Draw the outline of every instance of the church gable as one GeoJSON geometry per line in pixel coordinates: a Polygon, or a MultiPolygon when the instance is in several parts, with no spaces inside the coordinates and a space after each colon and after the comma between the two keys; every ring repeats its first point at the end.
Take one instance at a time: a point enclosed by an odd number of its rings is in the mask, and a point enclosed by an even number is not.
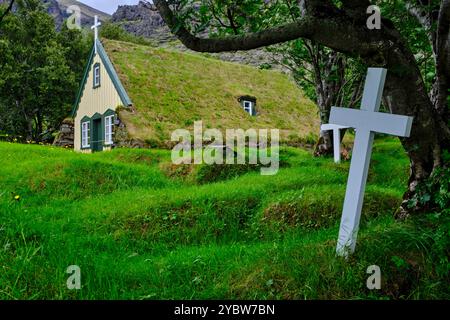
{"type": "MultiPolygon", "coordinates": [[[[75,117],[86,93],[90,93],[94,94],[97,92],[93,91],[89,92],[89,90],[102,88],[102,81],[106,80],[105,85],[107,90],[114,90],[119,97],[120,101],[120,105],[127,106],[131,106],[132,103],[115,70],[103,46],[99,40],[96,41],[97,51],[96,55],[94,46],[91,52],[77,96],[72,112],[72,117],[75,117]],[[96,70],[98,70],[98,77],[96,77],[96,70]]],[[[105,90],[98,90],[103,94],[105,90]]]]}

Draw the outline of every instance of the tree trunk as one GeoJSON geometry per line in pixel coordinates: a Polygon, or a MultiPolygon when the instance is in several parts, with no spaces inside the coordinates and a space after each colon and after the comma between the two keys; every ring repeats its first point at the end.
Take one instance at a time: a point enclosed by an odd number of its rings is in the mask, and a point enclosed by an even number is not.
{"type": "MultiPolygon", "coordinates": [[[[315,55],[311,57],[313,64],[317,100],[316,102],[319,108],[321,125],[329,123],[329,119],[331,108],[332,106],[337,104],[339,99],[339,94],[344,83],[345,79],[345,67],[341,56],[335,51],[333,51],[328,55],[319,45],[319,47],[315,55]],[[340,70],[337,72],[334,70],[340,70]]],[[[314,156],[332,155],[334,151],[333,136],[332,131],[326,131],[320,130],[320,135],[314,151],[314,156]]],[[[309,54],[313,55],[312,49],[309,54]]]]}
{"type": "Polygon", "coordinates": [[[27,141],[33,141],[33,120],[31,119],[27,119],[26,121],[27,125],[27,129],[26,138],[27,141]]]}
{"type": "MultiPolygon", "coordinates": [[[[384,92],[384,97],[390,110],[395,114],[407,115],[414,117],[412,130],[410,138],[402,138],[401,142],[410,159],[410,175],[408,183],[408,189],[404,195],[404,200],[396,215],[399,218],[404,218],[412,211],[418,210],[420,208],[408,208],[408,202],[415,193],[417,185],[429,177],[434,169],[442,165],[442,147],[449,142],[449,135],[439,131],[441,119],[427,93],[426,88],[412,53],[399,41],[398,45],[383,54],[384,63],[388,71],[384,92]]],[[[366,57],[366,62],[373,66],[380,57],[366,57]]]]}
{"type": "Polygon", "coordinates": [[[40,142],[42,141],[43,125],[43,118],[40,112],[38,110],[36,117],[36,123],[35,136],[35,140],[36,142],[40,142]]]}
{"type": "MultiPolygon", "coordinates": [[[[320,130],[320,133],[318,141],[316,144],[314,151],[314,156],[320,156],[333,154],[334,150],[333,140],[333,136],[332,131],[326,130],[320,130]]],[[[322,110],[321,113],[321,124],[326,124],[328,123],[329,113],[327,116],[323,115],[322,110]]]]}

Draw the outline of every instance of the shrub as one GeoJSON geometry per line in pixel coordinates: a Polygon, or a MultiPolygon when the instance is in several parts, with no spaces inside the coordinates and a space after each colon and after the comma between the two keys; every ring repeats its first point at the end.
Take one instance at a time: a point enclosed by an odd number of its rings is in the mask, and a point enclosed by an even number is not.
{"type": "Polygon", "coordinates": [[[420,208],[423,210],[431,211],[435,210],[440,211],[450,208],[450,168],[438,168],[433,173],[430,178],[418,185],[415,193],[408,203],[408,207],[411,209],[420,208]]]}
{"type": "Polygon", "coordinates": [[[138,37],[131,34],[124,30],[120,25],[109,22],[106,22],[101,29],[101,36],[108,39],[129,42],[137,44],[146,45],[152,45],[151,41],[148,40],[142,37],[138,37]]]}

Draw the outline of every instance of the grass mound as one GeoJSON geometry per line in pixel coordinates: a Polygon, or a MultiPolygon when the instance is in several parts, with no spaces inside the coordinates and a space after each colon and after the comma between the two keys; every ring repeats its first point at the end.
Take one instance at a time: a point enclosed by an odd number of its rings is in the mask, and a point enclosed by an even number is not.
{"type": "MultiPolygon", "coordinates": [[[[341,217],[344,196],[345,190],[336,185],[329,185],[327,186],[297,190],[283,193],[270,200],[266,205],[262,217],[262,221],[269,226],[279,232],[285,231],[289,228],[301,228],[316,229],[333,226],[341,217]]],[[[395,207],[400,205],[398,193],[390,190],[373,187],[369,187],[367,190],[368,195],[365,199],[364,206],[362,212],[362,221],[367,221],[384,213],[392,211],[395,207]]]]}
{"type": "Polygon", "coordinates": [[[348,169],[348,161],[336,166],[331,159],[314,158],[306,151],[284,147],[280,153],[288,164],[274,176],[263,176],[251,170],[229,179],[202,184],[186,179],[168,177],[162,168],[170,165],[169,151],[119,149],[109,152],[86,155],[48,147],[0,143],[1,164],[0,171],[0,298],[7,299],[203,299],[232,299],[375,298],[449,298],[449,272],[447,237],[448,215],[430,215],[400,223],[393,220],[392,213],[400,202],[407,178],[408,161],[396,140],[376,140],[356,254],[348,261],[336,258],[334,253],[340,214],[348,169]],[[367,267],[375,264],[381,267],[383,283],[380,292],[366,289],[367,267]],[[70,291],[66,288],[67,266],[79,265],[82,273],[82,290],[70,291]]]}
{"type": "Polygon", "coordinates": [[[167,186],[169,181],[156,167],[151,165],[160,162],[158,152],[144,153],[137,151],[132,154],[117,150],[110,159],[103,154],[97,154],[91,157],[83,155],[75,155],[71,152],[59,150],[55,148],[43,148],[38,146],[26,145],[3,145],[5,154],[5,162],[0,171],[8,185],[10,194],[20,195],[22,199],[28,199],[34,202],[44,203],[52,199],[61,199],[74,200],[101,195],[105,195],[117,190],[122,190],[143,187],[154,189],[159,189],[167,186]],[[13,156],[12,150],[18,154],[13,156]],[[129,163],[135,163],[131,167],[129,163]]]}

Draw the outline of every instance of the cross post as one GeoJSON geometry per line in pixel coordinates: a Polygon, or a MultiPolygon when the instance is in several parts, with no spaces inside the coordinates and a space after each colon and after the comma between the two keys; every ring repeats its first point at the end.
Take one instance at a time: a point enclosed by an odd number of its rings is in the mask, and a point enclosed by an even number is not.
{"type": "Polygon", "coordinates": [[[98,27],[102,26],[101,25],[101,22],[99,22],[98,15],[95,15],[95,19],[94,24],[91,28],[93,30],[94,30],[95,38],[94,42],[95,54],[97,54],[97,50],[98,32],[98,27]]]}
{"type": "Polygon", "coordinates": [[[411,117],[378,112],[380,107],[387,71],[386,69],[378,68],[369,68],[367,76],[360,110],[354,109],[332,107],[330,117],[330,123],[355,128],[356,132],[350,168],[345,196],[337,246],[336,251],[338,255],[347,257],[349,253],[353,253],[355,248],[360,219],[371,156],[375,132],[405,137],[410,136],[413,118],[411,117]]]}
{"type": "Polygon", "coordinates": [[[348,128],[349,127],[339,125],[329,124],[325,124],[321,125],[321,131],[327,131],[332,130],[333,132],[333,142],[334,158],[334,162],[336,163],[340,163],[341,157],[340,148],[341,138],[341,134],[340,130],[348,128]]]}

